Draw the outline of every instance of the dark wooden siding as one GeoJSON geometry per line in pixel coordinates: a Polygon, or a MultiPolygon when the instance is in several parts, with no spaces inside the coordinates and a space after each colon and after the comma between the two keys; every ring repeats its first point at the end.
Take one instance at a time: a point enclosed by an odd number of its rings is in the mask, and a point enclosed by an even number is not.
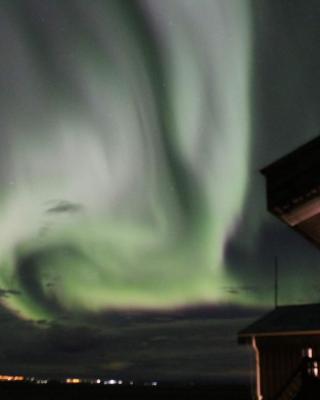
{"type": "Polygon", "coordinates": [[[302,360],[302,349],[313,348],[313,357],[320,357],[320,336],[312,335],[306,335],[304,336],[280,336],[260,337],[256,338],[256,343],[259,350],[260,360],[261,386],[262,395],[264,400],[274,400],[274,396],[281,390],[288,381],[293,373],[298,367],[302,360]]]}

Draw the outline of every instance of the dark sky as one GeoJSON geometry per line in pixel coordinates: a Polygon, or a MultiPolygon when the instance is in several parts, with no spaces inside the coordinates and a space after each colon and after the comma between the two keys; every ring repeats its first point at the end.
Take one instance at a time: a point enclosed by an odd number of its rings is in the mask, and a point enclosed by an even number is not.
{"type": "Polygon", "coordinates": [[[253,356],[249,349],[237,345],[236,332],[273,305],[273,261],[276,254],[279,260],[279,298],[281,304],[319,302],[320,255],[314,247],[266,212],[264,180],[259,172],[261,168],[318,135],[320,124],[320,3],[316,0],[160,0],[67,0],[0,0],[0,301],[0,372],[58,376],[69,375],[119,377],[137,379],[204,380],[253,380],[253,356]]]}

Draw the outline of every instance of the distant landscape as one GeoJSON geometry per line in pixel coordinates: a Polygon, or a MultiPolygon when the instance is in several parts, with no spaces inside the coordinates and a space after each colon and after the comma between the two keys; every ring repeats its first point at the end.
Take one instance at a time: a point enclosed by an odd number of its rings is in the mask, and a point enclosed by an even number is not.
{"type": "Polygon", "coordinates": [[[150,386],[110,386],[83,384],[73,385],[63,384],[56,382],[50,382],[45,385],[38,385],[26,382],[7,382],[5,383],[0,383],[0,398],[6,400],[17,398],[44,399],[48,400],[65,399],[78,399],[82,398],[95,399],[121,399],[134,397],[139,398],[166,399],[170,396],[176,396],[180,399],[205,399],[230,400],[251,400],[253,396],[250,386],[243,384],[234,384],[200,385],[196,386],[166,385],[154,387],[150,386]]]}

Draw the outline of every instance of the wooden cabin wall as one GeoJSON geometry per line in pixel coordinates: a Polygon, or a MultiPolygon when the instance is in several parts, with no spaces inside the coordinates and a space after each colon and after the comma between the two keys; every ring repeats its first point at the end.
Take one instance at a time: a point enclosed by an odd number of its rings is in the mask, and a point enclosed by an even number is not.
{"type": "Polygon", "coordinates": [[[314,358],[320,357],[320,336],[312,335],[307,335],[303,336],[278,336],[260,337],[256,338],[256,343],[259,351],[260,365],[261,389],[263,400],[274,400],[274,396],[279,392],[288,381],[301,362],[303,349],[312,348],[314,358]]]}

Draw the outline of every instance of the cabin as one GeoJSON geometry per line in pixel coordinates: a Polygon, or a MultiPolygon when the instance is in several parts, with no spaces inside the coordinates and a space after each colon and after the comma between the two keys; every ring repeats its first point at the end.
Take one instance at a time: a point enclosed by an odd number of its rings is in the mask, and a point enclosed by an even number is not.
{"type": "MultiPolygon", "coordinates": [[[[320,304],[308,304],[306,305],[292,305],[277,307],[266,315],[238,333],[238,340],[240,344],[251,344],[255,352],[256,360],[256,382],[257,400],[303,400],[320,398],[320,304]]],[[[261,170],[266,180],[267,207],[269,211],[283,222],[320,248],[320,137],[318,137],[261,170]]]]}
{"type": "Polygon", "coordinates": [[[311,393],[313,397],[316,392],[320,395],[320,304],[308,304],[303,305],[279,306],[238,333],[238,340],[240,344],[251,344],[255,352],[256,366],[256,384],[257,400],[289,400],[308,399],[311,393]]]}

